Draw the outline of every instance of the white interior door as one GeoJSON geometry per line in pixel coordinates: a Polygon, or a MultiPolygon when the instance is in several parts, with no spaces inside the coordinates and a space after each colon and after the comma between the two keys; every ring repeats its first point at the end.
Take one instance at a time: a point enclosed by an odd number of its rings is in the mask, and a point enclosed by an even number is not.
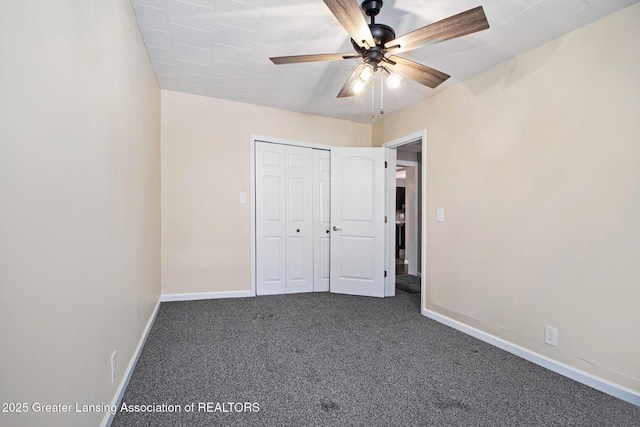
{"type": "Polygon", "coordinates": [[[330,152],[326,150],[319,150],[313,149],[313,189],[314,243],[314,283],[313,290],[317,292],[330,290],[330,218],[331,212],[330,210],[331,158],[330,152]]]}
{"type": "Polygon", "coordinates": [[[331,148],[331,239],[330,288],[331,292],[347,294],[381,297],[385,297],[385,225],[384,221],[385,209],[385,148],[331,148]]]}
{"type": "Polygon", "coordinates": [[[312,163],[313,158],[312,149],[303,147],[285,146],[285,171],[286,187],[285,191],[286,209],[286,223],[285,227],[286,243],[286,293],[313,292],[313,217],[312,178],[313,174],[312,163]]]}
{"type": "Polygon", "coordinates": [[[281,294],[286,292],[286,282],[285,267],[286,263],[285,238],[286,220],[285,205],[285,168],[284,145],[256,142],[255,146],[256,172],[256,291],[257,295],[281,294]]]}
{"type": "Polygon", "coordinates": [[[261,295],[306,292],[313,292],[313,261],[313,224],[312,149],[260,142],[255,143],[256,175],[256,294],[261,295]]]}

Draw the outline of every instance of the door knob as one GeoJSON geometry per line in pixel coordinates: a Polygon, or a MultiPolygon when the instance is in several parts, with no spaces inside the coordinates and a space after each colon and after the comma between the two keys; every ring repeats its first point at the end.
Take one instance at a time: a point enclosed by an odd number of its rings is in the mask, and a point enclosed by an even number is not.
{"type": "Polygon", "coordinates": [[[295,231],[299,233],[300,231],[300,229],[298,229],[295,231]]]}
{"type": "Polygon", "coordinates": [[[343,230],[341,228],[337,228],[336,226],[333,226],[333,231],[339,231],[343,230]]]}
{"type": "Polygon", "coordinates": [[[330,234],[330,230],[326,230],[327,235],[329,232],[330,234]]]}

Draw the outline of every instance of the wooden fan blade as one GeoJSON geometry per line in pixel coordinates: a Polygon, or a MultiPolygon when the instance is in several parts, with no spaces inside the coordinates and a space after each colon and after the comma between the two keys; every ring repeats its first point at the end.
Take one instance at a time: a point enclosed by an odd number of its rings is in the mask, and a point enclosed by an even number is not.
{"type": "Polygon", "coordinates": [[[444,73],[426,66],[404,58],[392,56],[388,59],[396,63],[394,65],[386,63],[384,66],[390,70],[424,85],[431,88],[435,88],[448,79],[450,76],[444,73]]]}
{"type": "Polygon", "coordinates": [[[487,20],[482,5],[475,8],[436,22],[416,30],[386,43],[385,48],[389,49],[391,54],[396,54],[417,48],[427,44],[436,43],[466,35],[480,31],[489,28],[489,24],[487,20]]]}
{"type": "Polygon", "coordinates": [[[337,97],[338,98],[348,97],[357,95],[353,90],[353,84],[356,79],[357,81],[358,75],[358,68],[356,68],[347,80],[341,89],[337,97]]]}
{"type": "Polygon", "coordinates": [[[311,62],[330,61],[347,59],[358,58],[360,57],[360,55],[351,53],[339,54],[322,54],[300,55],[294,56],[272,57],[270,59],[273,63],[277,65],[298,63],[311,62]]]}
{"type": "Polygon", "coordinates": [[[367,47],[366,44],[370,47],[376,46],[374,40],[368,25],[363,15],[357,2],[353,0],[324,0],[325,4],[355,42],[362,47],[367,47]]]}

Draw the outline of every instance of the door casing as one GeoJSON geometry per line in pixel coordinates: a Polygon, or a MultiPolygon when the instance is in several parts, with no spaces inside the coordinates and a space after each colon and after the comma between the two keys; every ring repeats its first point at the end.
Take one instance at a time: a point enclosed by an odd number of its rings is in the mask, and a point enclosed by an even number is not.
{"type": "MultiPolygon", "coordinates": [[[[387,148],[396,149],[401,146],[419,141],[421,142],[421,175],[419,179],[421,180],[421,211],[420,220],[421,228],[420,232],[421,242],[420,246],[421,250],[420,262],[421,294],[421,313],[426,316],[427,312],[426,306],[427,302],[427,279],[428,275],[427,266],[427,217],[428,213],[427,186],[427,170],[428,166],[427,159],[427,132],[424,128],[423,130],[409,134],[394,140],[384,143],[382,146],[387,148]]],[[[393,246],[396,241],[390,241],[387,250],[394,250],[393,246]]]]}

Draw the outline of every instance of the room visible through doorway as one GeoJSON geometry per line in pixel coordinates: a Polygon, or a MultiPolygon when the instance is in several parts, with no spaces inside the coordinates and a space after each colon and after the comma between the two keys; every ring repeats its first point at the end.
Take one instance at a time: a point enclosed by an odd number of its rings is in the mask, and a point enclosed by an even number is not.
{"type": "Polygon", "coordinates": [[[422,140],[413,143],[402,145],[397,148],[396,191],[395,239],[396,271],[396,290],[412,293],[421,293],[420,267],[420,256],[419,252],[420,244],[420,204],[421,180],[420,168],[421,162],[422,140]]]}

